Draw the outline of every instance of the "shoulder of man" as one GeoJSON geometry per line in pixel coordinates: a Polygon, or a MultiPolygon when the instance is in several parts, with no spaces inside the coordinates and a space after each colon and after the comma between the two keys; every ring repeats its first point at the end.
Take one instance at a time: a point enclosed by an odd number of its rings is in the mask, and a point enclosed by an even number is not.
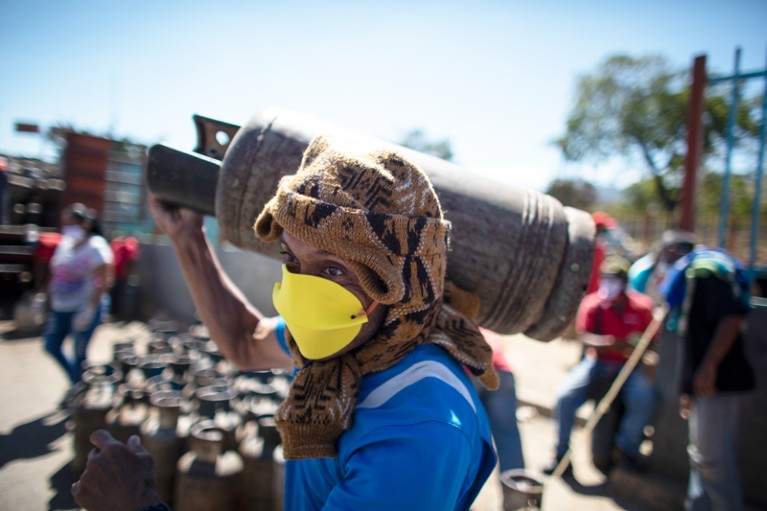
{"type": "Polygon", "coordinates": [[[581,301],[579,308],[581,311],[585,311],[596,308],[600,303],[601,300],[599,296],[599,293],[595,291],[591,293],[586,294],[581,301]]]}
{"type": "Polygon", "coordinates": [[[440,347],[433,345],[423,345],[415,349],[399,363],[384,371],[366,376],[357,403],[357,410],[367,410],[399,408],[403,405],[407,408],[412,408],[410,420],[417,414],[421,420],[429,416],[442,416],[445,411],[436,406],[427,406],[436,402],[449,403],[462,403],[468,406],[464,409],[469,413],[476,414],[477,399],[467,375],[461,366],[456,362],[440,347]]]}
{"type": "Polygon", "coordinates": [[[738,301],[747,309],[750,301],[749,279],[746,271],[736,259],[723,251],[712,251],[702,253],[694,258],[685,272],[687,279],[716,279],[727,284],[732,293],[732,298],[738,301]]]}
{"type": "Polygon", "coordinates": [[[640,292],[632,290],[627,290],[627,296],[632,307],[636,309],[653,311],[655,305],[653,300],[650,296],[640,292]]]}

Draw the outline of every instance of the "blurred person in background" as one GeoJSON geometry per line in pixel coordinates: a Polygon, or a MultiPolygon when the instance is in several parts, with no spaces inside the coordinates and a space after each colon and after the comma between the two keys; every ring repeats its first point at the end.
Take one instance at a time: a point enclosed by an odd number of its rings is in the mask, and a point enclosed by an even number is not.
{"type": "Polygon", "coordinates": [[[95,212],[82,204],[76,202],[63,210],[61,217],[61,238],[50,261],[50,281],[48,287],[50,313],[44,336],[45,348],[62,368],[73,385],[61,404],[65,404],[75,386],[81,379],[82,365],[87,358],[87,351],[90,340],[109,305],[109,291],[112,281],[112,267],[113,255],[108,243],[101,234],[95,212]],[[73,334],[73,352],[71,356],[66,356],[63,349],[65,338],[73,334]]]}
{"type": "MultiPolygon", "coordinates": [[[[555,411],[558,433],[554,460],[542,470],[547,474],[552,474],[569,449],[570,437],[577,411],[591,396],[593,386],[613,381],[628,359],[640,337],[652,321],[654,305],[648,296],[627,290],[626,285],[629,262],[621,257],[612,255],[606,258],[599,269],[599,285],[597,291],[586,296],[580,304],[576,320],[579,337],[585,348],[585,354],[577,366],[570,371],[559,393],[555,411]]],[[[641,368],[637,367],[632,371],[621,390],[620,398],[625,408],[615,440],[615,461],[629,469],[642,470],[644,465],[640,457],[639,447],[644,437],[644,428],[651,422],[657,403],[657,398],[653,386],[641,368]]],[[[568,465],[566,473],[570,473],[572,465],[568,465]]]]}
{"type": "Polygon", "coordinates": [[[663,280],[670,267],[679,259],[693,250],[694,246],[694,235],[690,232],[674,230],[667,230],[662,235],[659,246],[633,263],[628,271],[628,284],[631,289],[648,295],[654,299],[657,304],[666,302],[658,292],[658,287],[663,280]]]}
{"type": "Polygon", "coordinates": [[[746,270],[732,255],[721,249],[699,247],[679,260],[669,272],[659,289],[672,314],[668,324],[682,337],[681,374],[680,416],[688,420],[689,441],[687,450],[690,464],[690,474],[685,508],[689,511],[739,511],[743,509],[743,497],[737,456],[740,431],[755,383],[754,371],[746,355],[743,332],[750,304],[749,279],[746,270]]]}
{"type": "Polygon", "coordinates": [[[596,292],[599,286],[600,276],[599,270],[607,255],[608,246],[606,239],[610,230],[615,228],[616,222],[611,216],[606,213],[598,211],[593,213],[592,216],[596,231],[596,235],[594,247],[594,257],[591,276],[586,292],[587,295],[596,292]]]}
{"type": "Polygon", "coordinates": [[[478,394],[486,410],[497,452],[501,472],[512,469],[523,469],[525,466],[521,438],[516,418],[517,404],[514,375],[506,353],[506,349],[502,338],[499,334],[481,327],[480,331],[493,351],[493,365],[500,379],[500,385],[497,390],[491,391],[479,385],[475,385],[478,394]]]}
{"type": "Polygon", "coordinates": [[[111,293],[111,313],[115,318],[128,319],[130,306],[126,299],[126,294],[128,283],[128,279],[131,274],[134,264],[138,259],[140,251],[140,246],[138,240],[132,236],[118,236],[109,243],[112,250],[114,258],[114,272],[115,278],[111,293]]]}

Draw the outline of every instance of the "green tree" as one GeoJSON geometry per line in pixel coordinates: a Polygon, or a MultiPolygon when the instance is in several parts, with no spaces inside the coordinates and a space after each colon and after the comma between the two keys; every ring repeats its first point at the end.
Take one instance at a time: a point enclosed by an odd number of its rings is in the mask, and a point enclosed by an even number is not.
{"type": "MultiPolygon", "coordinates": [[[[730,192],[728,200],[730,221],[734,224],[745,225],[750,223],[752,216],[754,189],[753,182],[748,176],[733,174],[730,181],[730,192]]],[[[723,177],[720,173],[705,172],[701,178],[698,189],[698,198],[697,205],[701,215],[711,218],[715,218],[719,215],[723,197],[723,177]]],[[[761,203],[760,208],[761,224],[764,220],[764,216],[767,212],[767,204],[761,203]]]]}
{"type": "Polygon", "coordinates": [[[564,206],[568,206],[583,210],[591,210],[596,202],[597,194],[595,187],[590,183],[582,179],[565,179],[561,178],[555,180],[550,183],[545,193],[559,200],[564,206]]]}
{"type": "MultiPolygon", "coordinates": [[[[637,218],[637,214],[646,219],[653,219],[665,228],[670,228],[675,225],[675,219],[663,209],[656,193],[654,181],[648,178],[636,182],[623,190],[624,201],[609,212],[620,218],[628,219],[637,218]]],[[[749,174],[733,174],[730,179],[728,204],[728,223],[726,227],[730,240],[738,229],[749,228],[753,219],[754,181],[749,174]]],[[[717,225],[723,200],[723,177],[721,173],[703,169],[699,178],[696,205],[697,215],[704,225],[717,225]]],[[[762,201],[759,208],[760,225],[767,225],[767,203],[762,201]]],[[[716,239],[710,238],[706,242],[715,244],[716,239]]]]}
{"type": "MultiPolygon", "coordinates": [[[[616,214],[628,217],[635,217],[639,211],[646,215],[664,211],[657,195],[655,183],[652,179],[642,179],[622,190],[624,201],[615,208],[619,211],[616,214]]],[[[664,220],[668,223],[668,217],[664,220]]]]}
{"type": "MultiPolygon", "coordinates": [[[[642,165],[649,173],[662,208],[670,214],[678,206],[684,171],[684,161],[687,149],[686,138],[689,95],[689,70],[673,70],[662,56],[650,56],[635,58],[625,55],[617,55],[608,58],[593,74],[580,77],[577,84],[575,104],[568,117],[565,134],[554,142],[561,150],[566,160],[602,162],[614,157],[622,158],[632,164],[642,165]]],[[[704,160],[722,156],[726,133],[729,99],[726,86],[707,92],[702,152],[704,160]]],[[[755,98],[746,98],[740,104],[734,135],[736,142],[754,140],[758,129],[754,120],[755,98]]]]}
{"type": "Polygon", "coordinates": [[[446,139],[438,141],[429,140],[423,130],[419,129],[414,129],[404,135],[398,144],[411,149],[435,156],[448,161],[452,161],[454,156],[450,141],[446,139]]]}

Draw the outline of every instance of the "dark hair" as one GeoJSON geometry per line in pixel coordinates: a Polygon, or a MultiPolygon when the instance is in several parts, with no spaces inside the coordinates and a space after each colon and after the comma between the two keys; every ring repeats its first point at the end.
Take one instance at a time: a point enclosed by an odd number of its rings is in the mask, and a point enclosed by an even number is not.
{"type": "Polygon", "coordinates": [[[94,214],[93,218],[91,220],[91,227],[90,231],[91,235],[96,235],[104,237],[101,224],[99,217],[94,214]]]}
{"type": "Polygon", "coordinates": [[[662,234],[661,242],[663,247],[675,246],[690,251],[694,248],[695,241],[694,234],[691,232],[671,229],[666,231],[662,234]]]}
{"type": "Polygon", "coordinates": [[[67,208],[69,216],[79,223],[88,222],[90,225],[89,235],[95,235],[104,236],[101,227],[101,223],[95,210],[86,206],[81,203],[74,203],[67,208]]]}

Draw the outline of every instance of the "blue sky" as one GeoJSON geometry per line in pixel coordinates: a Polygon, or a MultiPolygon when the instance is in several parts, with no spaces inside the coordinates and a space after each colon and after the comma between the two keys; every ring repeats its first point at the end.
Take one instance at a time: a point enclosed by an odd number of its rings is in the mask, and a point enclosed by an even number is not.
{"type": "Polygon", "coordinates": [[[126,137],[148,144],[163,142],[190,150],[196,141],[191,116],[197,113],[240,124],[268,106],[277,105],[311,114],[343,126],[394,141],[418,127],[433,139],[450,139],[457,163],[476,173],[541,191],[555,177],[580,176],[605,184],[628,184],[635,174],[630,167],[604,169],[565,163],[549,141],[562,134],[578,75],[593,72],[607,56],[622,52],[634,56],[661,54],[677,67],[689,66],[696,55],[706,53],[710,72],[731,73],[736,46],[741,46],[743,70],[764,69],[767,58],[767,1],[759,0],[533,1],[327,1],[185,0],[113,2],[73,0],[0,0],[0,152],[38,156],[48,150],[36,135],[14,133],[14,122],[31,120],[44,128],[67,122],[80,129],[126,137]]]}

